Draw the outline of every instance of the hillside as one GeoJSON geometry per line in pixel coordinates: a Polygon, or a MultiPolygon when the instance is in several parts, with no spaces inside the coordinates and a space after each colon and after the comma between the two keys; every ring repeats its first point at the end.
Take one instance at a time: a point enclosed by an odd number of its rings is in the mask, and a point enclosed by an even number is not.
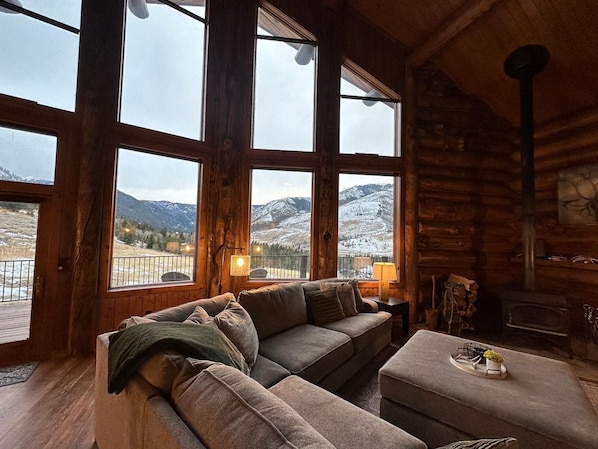
{"type": "MultiPolygon", "coordinates": [[[[370,254],[387,255],[392,254],[393,195],[391,184],[369,184],[348,188],[339,194],[339,239],[340,253],[348,255],[370,254]]],[[[303,251],[309,251],[309,244],[311,220],[311,202],[310,198],[290,197],[272,201],[266,204],[253,206],[251,213],[251,239],[259,243],[279,244],[303,251]]],[[[183,232],[191,234],[195,232],[197,209],[195,205],[158,201],[139,200],[123,192],[117,191],[117,218],[150,226],[157,231],[165,229],[171,232],[183,232]]],[[[0,167],[0,178],[17,180],[14,174],[0,167]]],[[[0,246],[3,240],[0,234],[0,246]]]]}

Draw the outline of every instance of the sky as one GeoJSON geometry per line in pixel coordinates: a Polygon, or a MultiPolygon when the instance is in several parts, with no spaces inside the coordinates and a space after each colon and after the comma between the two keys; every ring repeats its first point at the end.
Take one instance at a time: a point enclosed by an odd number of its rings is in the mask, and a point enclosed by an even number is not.
{"type": "MultiPolygon", "coordinates": [[[[162,4],[148,4],[150,17],[142,20],[128,12],[125,51],[121,121],[191,138],[200,136],[203,65],[202,53],[204,25],[162,4]]],[[[0,44],[0,92],[70,111],[74,111],[78,44],[78,35],[44,24],[24,15],[0,13],[0,38],[9,45],[0,44]]],[[[256,87],[255,147],[311,151],[313,117],[314,61],[302,67],[294,61],[295,50],[286,44],[277,42],[260,42],[256,69],[261,76],[256,87]]],[[[196,163],[121,150],[117,184],[120,190],[141,200],[165,200],[195,205],[197,198],[197,175],[199,168],[196,163]]],[[[340,141],[348,153],[386,152],[394,136],[388,133],[394,119],[391,109],[381,103],[367,109],[360,100],[342,100],[340,141]],[[365,110],[371,120],[363,120],[365,110]]],[[[23,177],[53,179],[55,138],[0,128],[0,165],[23,177]]],[[[295,174],[269,172],[252,191],[252,204],[264,204],[269,200],[291,196],[311,196],[311,185],[305,181],[305,173],[295,174]]],[[[78,28],[80,0],[20,0],[25,7],[78,28]]],[[[351,87],[344,84],[343,93],[355,94],[351,87]]],[[[204,8],[188,9],[204,17],[204,8]]],[[[359,177],[350,177],[355,183],[362,183],[359,177]]]]}

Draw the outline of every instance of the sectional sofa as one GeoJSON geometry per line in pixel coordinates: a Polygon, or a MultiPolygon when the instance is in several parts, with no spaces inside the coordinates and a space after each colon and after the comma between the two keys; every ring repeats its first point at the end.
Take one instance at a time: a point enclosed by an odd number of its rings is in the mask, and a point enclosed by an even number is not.
{"type": "Polygon", "coordinates": [[[376,310],[376,304],[362,299],[355,282],[316,282],[286,283],[243,292],[236,298],[230,293],[211,298],[198,300],[140,317],[131,317],[119,325],[120,331],[99,335],[97,339],[95,396],[95,437],[99,449],[271,448],[286,447],[311,448],[427,448],[424,443],[406,432],[336,396],[332,393],[390,343],[392,321],[390,314],[376,310]],[[203,357],[192,351],[193,358],[160,340],[150,352],[146,350],[153,333],[188,331],[199,328],[219,344],[215,354],[209,344],[205,349],[211,357],[203,357]],[[130,356],[131,341],[142,341],[143,357],[130,356]]]}

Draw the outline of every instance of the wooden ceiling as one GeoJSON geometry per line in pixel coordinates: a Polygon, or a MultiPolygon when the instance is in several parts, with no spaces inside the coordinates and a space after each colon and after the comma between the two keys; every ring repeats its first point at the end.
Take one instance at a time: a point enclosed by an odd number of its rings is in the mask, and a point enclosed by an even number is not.
{"type": "Polygon", "coordinates": [[[598,106],[598,1],[594,0],[346,0],[346,4],[407,49],[408,61],[416,66],[427,60],[435,61],[464,91],[483,100],[497,113],[515,125],[519,124],[519,82],[506,76],[503,70],[504,61],[512,51],[523,45],[538,44],[545,46],[551,54],[546,69],[534,78],[535,123],[539,126],[598,106]]]}

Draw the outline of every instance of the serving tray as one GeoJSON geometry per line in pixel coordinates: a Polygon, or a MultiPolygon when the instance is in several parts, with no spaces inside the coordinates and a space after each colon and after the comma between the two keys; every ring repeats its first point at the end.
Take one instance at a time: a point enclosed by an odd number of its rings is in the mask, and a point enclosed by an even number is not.
{"type": "Polygon", "coordinates": [[[497,370],[487,370],[485,363],[474,363],[464,357],[462,353],[457,352],[450,355],[450,360],[452,364],[461,370],[476,376],[494,379],[503,379],[507,377],[507,368],[502,363],[500,372],[497,370]]]}

